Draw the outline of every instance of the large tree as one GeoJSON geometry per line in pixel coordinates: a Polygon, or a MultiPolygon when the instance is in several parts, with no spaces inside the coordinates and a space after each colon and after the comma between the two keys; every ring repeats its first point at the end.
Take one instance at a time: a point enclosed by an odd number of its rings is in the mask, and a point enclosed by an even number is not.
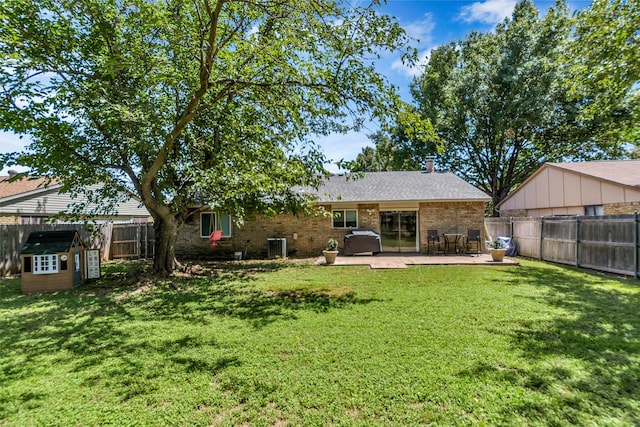
{"type": "Polygon", "coordinates": [[[442,152],[433,151],[439,167],[451,170],[490,195],[495,206],[544,162],[617,157],[623,153],[622,141],[608,138],[615,124],[629,120],[629,112],[623,108],[614,113],[587,120],[580,114],[585,101],[569,93],[565,82],[568,74],[565,58],[568,52],[572,23],[565,2],[561,0],[542,18],[532,0],[523,0],[517,3],[512,16],[488,33],[473,32],[460,41],[441,46],[433,51],[423,74],[414,81],[411,89],[418,111],[431,122],[442,141],[442,152]]]}
{"type": "Polygon", "coordinates": [[[376,148],[365,147],[353,162],[344,162],[344,166],[354,172],[369,172],[403,170],[417,170],[425,165],[425,160],[441,149],[441,142],[429,120],[422,117],[412,105],[400,103],[393,121],[389,121],[383,124],[382,128],[369,136],[376,148]]]}
{"type": "MultiPolygon", "coordinates": [[[[577,14],[575,36],[571,43],[567,58],[571,71],[569,83],[575,96],[584,100],[583,117],[589,121],[605,115],[614,114],[621,109],[631,109],[637,118],[640,114],[640,0],[594,0],[590,6],[577,14]]],[[[612,130],[611,137],[624,139],[636,146],[640,145],[640,124],[636,121],[627,121],[628,126],[619,126],[612,130]]]]}
{"type": "MultiPolygon", "coordinates": [[[[156,234],[155,271],[170,274],[178,265],[175,256],[175,239],[185,220],[205,209],[217,209],[241,218],[252,213],[300,209],[306,206],[304,198],[290,190],[297,185],[317,185],[326,158],[309,136],[357,129],[363,118],[385,115],[397,103],[394,91],[374,69],[374,62],[384,50],[395,50],[405,45],[405,34],[394,20],[377,12],[377,0],[366,6],[355,6],[348,1],[300,0],[0,0],[0,81],[2,88],[0,127],[30,136],[32,142],[25,151],[2,156],[0,166],[18,164],[29,167],[31,174],[54,177],[63,184],[64,190],[81,191],[98,182],[104,185],[91,196],[106,208],[113,207],[114,197],[124,191],[138,197],[153,217],[156,234]]],[[[403,52],[410,61],[412,51],[403,52]]]]}

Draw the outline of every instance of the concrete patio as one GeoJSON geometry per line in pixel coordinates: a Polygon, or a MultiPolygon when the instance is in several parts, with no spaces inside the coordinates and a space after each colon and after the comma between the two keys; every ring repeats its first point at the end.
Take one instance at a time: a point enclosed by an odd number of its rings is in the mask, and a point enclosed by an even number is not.
{"type": "MultiPolygon", "coordinates": [[[[410,265],[483,265],[488,266],[515,265],[519,264],[516,258],[506,258],[501,262],[494,262],[489,254],[471,255],[428,255],[417,253],[383,253],[376,255],[363,255],[347,256],[339,255],[334,265],[338,266],[353,265],[368,265],[373,269],[395,269],[406,268],[410,265]]],[[[322,256],[315,261],[315,265],[326,265],[324,257],[322,256]]]]}

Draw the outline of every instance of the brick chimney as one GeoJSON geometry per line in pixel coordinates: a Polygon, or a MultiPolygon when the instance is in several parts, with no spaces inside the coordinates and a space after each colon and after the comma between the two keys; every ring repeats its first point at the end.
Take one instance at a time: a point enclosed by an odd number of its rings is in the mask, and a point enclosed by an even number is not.
{"type": "Polygon", "coordinates": [[[434,158],[432,157],[427,157],[425,163],[425,167],[426,173],[433,173],[434,171],[434,158]]]}

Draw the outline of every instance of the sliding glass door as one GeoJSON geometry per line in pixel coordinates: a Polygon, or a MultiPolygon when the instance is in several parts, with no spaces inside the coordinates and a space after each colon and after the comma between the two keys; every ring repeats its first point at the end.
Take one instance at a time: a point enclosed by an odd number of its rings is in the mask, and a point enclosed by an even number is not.
{"type": "Polygon", "coordinates": [[[417,212],[413,211],[380,211],[380,218],[381,239],[384,252],[414,252],[418,251],[417,230],[417,212]]]}

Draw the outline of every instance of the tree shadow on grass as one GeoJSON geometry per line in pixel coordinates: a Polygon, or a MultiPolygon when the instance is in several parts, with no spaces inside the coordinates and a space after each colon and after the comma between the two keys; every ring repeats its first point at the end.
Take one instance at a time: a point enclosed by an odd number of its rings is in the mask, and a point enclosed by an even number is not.
{"type": "Polygon", "coordinates": [[[368,303],[373,300],[358,298],[352,293],[347,292],[336,295],[321,291],[315,291],[275,292],[258,289],[247,284],[238,282],[230,283],[223,280],[208,279],[206,285],[198,284],[188,288],[181,292],[177,292],[167,289],[160,291],[161,295],[148,302],[154,313],[167,317],[176,317],[198,323],[207,321],[207,316],[226,316],[248,321],[254,328],[261,328],[275,321],[296,319],[298,311],[312,311],[318,313],[327,312],[332,309],[339,309],[351,305],[368,303]]]}
{"type": "Polygon", "coordinates": [[[352,292],[333,293],[317,291],[271,292],[260,289],[253,283],[259,276],[275,270],[272,265],[260,265],[245,269],[222,270],[212,276],[178,280],[172,279],[151,284],[147,289],[136,294],[137,284],[112,282],[96,283],[69,291],[50,294],[21,295],[19,280],[0,282],[0,299],[2,303],[0,321],[0,346],[5,352],[0,358],[0,380],[10,391],[0,392],[0,419],[10,419],[10,413],[20,410],[21,405],[38,406],[50,399],[55,390],[38,390],[38,394],[25,401],[26,384],[37,384],[49,368],[41,362],[61,364],[64,370],[78,373],[87,387],[100,384],[119,395],[123,401],[147,393],[153,393],[160,381],[155,378],[171,372],[187,374],[201,372],[214,376],[230,367],[241,365],[241,359],[219,343],[215,329],[206,337],[192,335],[187,328],[180,338],[156,339],[141,337],[140,331],[127,325],[178,321],[206,325],[221,317],[230,317],[244,321],[256,329],[277,321],[295,319],[300,311],[326,312],[355,304],[365,304],[371,301],[356,297],[352,292]],[[158,370],[156,362],[165,366],[158,370]]]}
{"type": "Polygon", "coordinates": [[[520,320],[516,325],[497,332],[511,335],[515,351],[529,361],[528,366],[514,367],[501,367],[478,364],[472,371],[465,374],[513,384],[544,395],[545,399],[525,401],[515,407],[505,408],[505,420],[514,412],[529,420],[539,420],[551,424],[579,424],[608,421],[615,424],[640,425],[640,291],[638,282],[576,271],[569,267],[560,268],[542,265],[527,267],[525,275],[505,269],[506,279],[515,284],[530,285],[543,290],[535,298],[550,309],[552,316],[520,320]]]}

